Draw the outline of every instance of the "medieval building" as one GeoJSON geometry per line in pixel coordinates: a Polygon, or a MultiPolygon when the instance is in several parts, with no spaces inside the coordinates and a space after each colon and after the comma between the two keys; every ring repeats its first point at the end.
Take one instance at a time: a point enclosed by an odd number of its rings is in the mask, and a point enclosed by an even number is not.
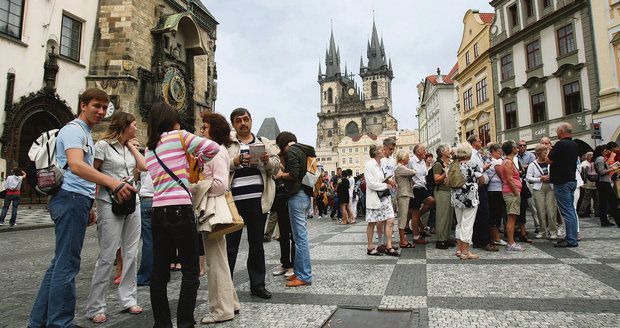
{"type": "MultiPolygon", "coordinates": [[[[111,95],[113,110],[120,110],[132,113],[141,123],[138,127],[140,139],[146,140],[146,122],[151,105],[159,101],[168,103],[180,112],[181,126],[189,131],[194,131],[200,112],[213,110],[213,106],[216,96],[216,83],[217,73],[214,59],[217,22],[200,0],[99,0],[98,21],[92,50],[87,86],[101,88],[111,95]]],[[[101,125],[98,130],[104,129],[105,125],[101,125]]]]}
{"type": "Polygon", "coordinates": [[[379,38],[376,26],[373,21],[372,36],[367,45],[367,63],[360,57],[360,71],[359,75],[362,81],[361,89],[357,84],[353,74],[349,74],[346,65],[343,73],[341,69],[340,49],[336,45],[332,31],[325,57],[325,74],[322,73],[322,68],[319,63],[318,82],[320,86],[321,109],[318,115],[316,147],[317,154],[326,171],[330,172],[334,171],[340,162],[338,146],[343,138],[348,137],[353,139],[363,134],[381,135],[385,130],[397,130],[397,122],[392,113],[392,101],[391,86],[393,75],[391,60],[387,60],[383,39],[379,38]]]}

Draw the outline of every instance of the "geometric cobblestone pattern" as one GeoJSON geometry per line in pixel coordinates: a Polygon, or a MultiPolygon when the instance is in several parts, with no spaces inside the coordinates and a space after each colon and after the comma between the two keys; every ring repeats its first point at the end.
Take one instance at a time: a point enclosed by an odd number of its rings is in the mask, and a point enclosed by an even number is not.
{"type": "MultiPolygon", "coordinates": [[[[338,327],[338,323],[329,319],[339,307],[384,310],[410,311],[410,327],[620,327],[620,228],[600,228],[596,219],[581,218],[581,246],[571,249],[554,249],[550,241],[537,240],[522,253],[509,253],[502,249],[496,253],[480,252],[481,260],[460,261],[452,254],[454,250],[436,250],[433,243],[403,250],[400,257],[369,257],[365,251],[365,223],[340,227],[330,220],[309,220],[314,281],[312,285],[292,289],[284,287],[284,278],[271,276],[271,271],[279,263],[279,246],[277,242],[265,243],[267,269],[266,286],[273,294],[273,299],[265,300],[252,297],[249,292],[249,281],[246,270],[247,244],[243,236],[234,279],[241,304],[241,313],[232,320],[216,327],[319,327],[323,326],[338,327]]],[[[3,309],[0,313],[0,327],[24,327],[43,274],[52,257],[54,246],[54,231],[49,227],[50,221],[48,213],[43,208],[31,209],[21,207],[17,226],[10,229],[3,225],[0,235],[0,299],[3,309]]],[[[85,327],[152,327],[148,287],[139,287],[138,301],[145,309],[143,314],[135,316],[119,312],[115,286],[109,287],[107,322],[96,326],[84,318],[84,303],[88,292],[98,250],[96,227],[89,227],[83,249],[81,271],[77,278],[78,297],[76,323],[85,327]]],[[[208,311],[207,277],[202,277],[195,314],[199,321],[208,311]]],[[[169,291],[171,308],[176,309],[181,274],[173,271],[169,291]]]]}

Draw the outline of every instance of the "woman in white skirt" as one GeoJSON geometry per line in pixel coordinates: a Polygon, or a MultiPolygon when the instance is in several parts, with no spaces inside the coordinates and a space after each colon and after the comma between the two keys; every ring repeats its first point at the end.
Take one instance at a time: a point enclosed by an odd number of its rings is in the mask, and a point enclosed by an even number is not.
{"type": "Polygon", "coordinates": [[[377,222],[381,222],[386,221],[385,232],[387,249],[386,250],[386,255],[397,256],[400,254],[392,247],[392,242],[391,238],[393,226],[394,213],[391,201],[391,196],[387,192],[385,197],[380,197],[379,193],[390,188],[395,188],[396,184],[392,177],[386,182],[380,163],[383,153],[376,145],[371,145],[369,153],[371,158],[365,165],[364,170],[364,174],[366,181],[366,221],[368,222],[367,231],[367,254],[375,256],[383,254],[373,246],[373,240],[374,230],[377,222]]]}
{"type": "MultiPolygon", "coordinates": [[[[470,246],[472,243],[473,228],[479,202],[478,187],[478,180],[475,175],[476,172],[482,172],[482,168],[474,164],[469,163],[472,153],[472,148],[469,143],[462,143],[455,148],[455,153],[453,158],[459,166],[460,171],[465,181],[464,185],[459,188],[452,188],[451,193],[451,203],[454,208],[457,224],[455,232],[455,237],[457,240],[457,252],[454,254],[462,259],[480,259],[479,255],[470,252],[470,246]]],[[[448,179],[453,178],[449,175],[448,179]]]]}
{"type": "MultiPolygon", "coordinates": [[[[140,205],[138,198],[135,203],[135,209],[132,214],[117,215],[112,212],[112,200],[106,187],[99,186],[96,198],[97,222],[97,229],[100,251],[96,264],[92,280],[91,287],[86,303],[86,316],[95,323],[102,323],[106,321],[106,299],[116,253],[119,246],[122,250],[123,266],[118,292],[119,302],[123,310],[132,314],[138,314],[142,312],[142,308],[137,304],[137,257],[141,226],[140,205]]],[[[100,141],[95,144],[95,154],[94,167],[107,175],[119,180],[124,180],[132,177],[135,168],[141,171],[146,171],[145,159],[138,149],[139,145],[136,139],[136,121],[134,116],[125,112],[116,112],[111,118],[110,125],[100,141]]]]}

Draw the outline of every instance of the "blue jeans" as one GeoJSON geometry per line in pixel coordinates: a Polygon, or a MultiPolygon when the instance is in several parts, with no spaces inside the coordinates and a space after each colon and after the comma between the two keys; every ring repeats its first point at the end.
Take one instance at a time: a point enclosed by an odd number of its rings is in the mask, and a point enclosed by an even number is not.
{"type": "Polygon", "coordinates": [[[143,197],[140,199],[141,215],[141,236],[143,240],[142,249],[142,255],[139,269],[137,275],[137,283],[139,286],[144,285],[149,285],[153,266],[153,246],[151,224],[153,211],[152,204],[152,197],[143,197]]]}
{"type": "Polygon", "coordinates": [[[71,327],[75,312],[76,294],[75,279],[79,272],[81,259],[80,255],[82,248],[90,210],[94,199],[75,193],[61,189],[50,199],[49,208],[50,215],[55,224],[55,254],[48,269],[45,274],[31,312],[29,320],[29,327],[36,328],[46,327],[50,328],[71,327]]]}
{"type": "Polygon", "coordinates": [[[311,264],[308,235],[306,213],[306,209],[310,202],[310,197],[302,190],[299,191],[288,199],[288,208],[295,247],[294,271],[298,279],[307,282],[312,282],[311,264]]]}
{"type": "Polygon", "coordinates": [[[554,184],[554,191],[558,207],[560,211],[561,215],[565,222],[566,234],[565,240],[570,245],[577,245],[577,219],[578,221],[576,210],[574,206],[574,193],[576,189],[576,181],[559,184],[554,184]]]}
{"type": "Polygon", "coordinates": [[[10,221],[10,225],[13,226],[16,222],[17,217],[18,207],[20,203],[20,195],[6,195],[3,206],[2,211],[0,215],[0,223],[4,223],[6,215],[8,211],[10,205],[12,204],[12,211],[10,221]]]}

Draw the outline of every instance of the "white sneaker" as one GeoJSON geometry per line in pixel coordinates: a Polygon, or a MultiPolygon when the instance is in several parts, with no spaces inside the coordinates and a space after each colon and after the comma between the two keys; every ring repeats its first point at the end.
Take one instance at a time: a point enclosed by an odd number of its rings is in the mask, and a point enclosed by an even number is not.
{"type": "Polygon", "coordinates": [[[498,241],[494,241],[492,242],[496,245],[502,246],[506,246],[508,245],[507,242],[501,239],[498,241]]]}
{"type": "Polygon", "coordinates": [[[556,234],[551,234],[549,238],[550,239],[557,239],[558,237],[558,235],[556,234]]]}
{"type": "Polygon", "coordinates": [[[511,251],[522,252],[526,249],[523,246],[517,243],[512,244],[507,246],[507,251],[511,251]]]}
{"type": "Polygon", "coordinates": [[[543,234],[541,233],[540,233],[538,234],[536,234],[535,239],[543,239],[547,237],[543,234]]]}
{"type": "Polygon", "coordinates": [[[289,277],[294,275],[294,271],[291,267],[291,269],[289,269],[285,272],[287,273],[284,273],[284,277],[288,278],[289,277]]]}

